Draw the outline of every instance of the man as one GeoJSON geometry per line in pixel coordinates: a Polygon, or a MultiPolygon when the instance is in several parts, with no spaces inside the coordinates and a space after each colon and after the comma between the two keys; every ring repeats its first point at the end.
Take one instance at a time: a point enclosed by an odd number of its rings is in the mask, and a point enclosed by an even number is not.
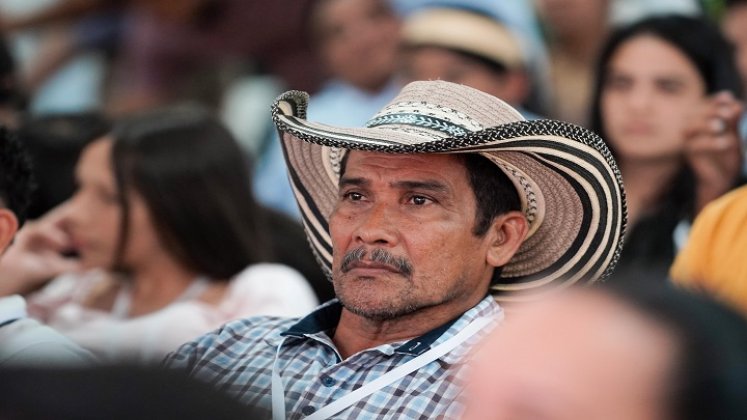
{"type": "MultiPolygon", "coordinates": [[[[15,364],[33,365],[90,363],[94,361],[92,355],[53,330],[27,317],[25,301],[21,296],[0,297],[0,366],[15,364]]],[[[0,253],[4,252],[13,239],[16,232],[25,220],[25,213],[29,204],[32,181],[29,161],[20,144],[7,130],[0,128],[0,253]]]]}
{"type": "Polygon", "coordinates": [[[250,405],[272,406],[274,418],[380,418],[384,416],[407,418],[452,417],[456,412],[464,353],[503,314],[490,290],[509,300],[574,282],[586,276],[605,277],[619,255],[624,224],[624,208],[619,173],[600,139],[584,129],[556,122],[524,121],[518,112],[496,98],[468,87],[440,81],[411,83],[363,128],[339,128],[304,120],[308,95],[294,90],[281,96],[273,107],[273,118],[280,132],[290,175],[312,248],[333,282],[337,297],[301,320],[257,318],[238,321],[184,346],[166,362],[227,390],[250,405]]]}
{"type": "MultiPolygon", "coordinates": [[[[438,79],[467,85],[502,99],[518,109],[527,101],[530,91],[530,80],[520,40],[506,27],[491,17],[468,10],[456,8],[434,7],[416,13],[406,20],[403,29],[403,42],[402,73],[405,80],[434,80],[438,79]]],[[[524,116],[530,119],[537,117],[527,111],[521,110],[524,116]]]]}
{"type": "Polygon", "coordinates": [[[474,368],[465,391],[467,410],[464,420],[581,419],[630,420],[689,419],[747,419],[747,401],[744,397],[744,385],[747,380],[747,322],[738,314],[702,296],[692,295],[664,284],[662,279],[647,278],[639,282],[609,282],[604,287],[578,289],[517,310],[503,328],[496,330],[480,347],[473,360],[474,368]]]}

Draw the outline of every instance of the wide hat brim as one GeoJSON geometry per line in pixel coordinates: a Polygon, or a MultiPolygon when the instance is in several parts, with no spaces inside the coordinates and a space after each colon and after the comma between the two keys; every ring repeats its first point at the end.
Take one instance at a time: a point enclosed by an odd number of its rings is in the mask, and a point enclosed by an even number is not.
{"type": "Polygon", "coordinates": [[[287,91],[277,99],[272,108],[272,116],[281,138],[292,187],[300,208],[305,229],[312,248],[324,271],[331,276],[333,253],[328,222],[337,200],[340,163],[348,149],[400,154],[439,153],[477,153],[488,158],[511,179],[516,188],[529,224],[529,235],[512,259],[503,269],[500,282],[492,286],[493,293],[507,300],[531,292],[587,281],[601,280],[610,275],[621,253],[626,221],[626,207],[620,172],[608,149],[597,135],[579,126],[554,120],[525,121],[510,107],[498,99],[466,87],[438,81],[438,86],[415,85],[434,82],[413,82],[394,101],[370,121],[367,128],[340,128],[305,120],[308,94],[298,91],[287,91]],[[455,106],[433,105],[456,100],[452,105],[469,104],[477,92],[476,103],[487,98],[498,102],[482,109],[483,117],[471,118],[455,106]],[[413,101],[435,87],[443,100],[413,101]],[[487,127],[481,127],[496,120],[507,122],[487,127]],[[457,92],[467,96],[460,101],[457,92]]]}

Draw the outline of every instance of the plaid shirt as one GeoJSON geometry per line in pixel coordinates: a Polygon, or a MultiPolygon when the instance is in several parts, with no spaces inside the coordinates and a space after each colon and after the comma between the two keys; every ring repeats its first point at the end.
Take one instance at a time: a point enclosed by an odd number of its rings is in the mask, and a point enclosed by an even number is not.
{"type": "MultiPolygon", "coordinates": [[[[457,319],[407,342],[389,343],[359,352],[343,360],[327,332],[336,328],[342,307],[336,299],[326,303],[301,320],[266,317],[253,317],[228,323],[220,329],[184,345],[164,361],[168,366],[186,371],[190,375],[203,379],[254,407],[271,408],[271,374],[277,348],[283,342],[278,358],[280,374],[284,384],[288,419],[301,419],[328,404],[452,337],[475,319],[483,317],[501,318],[502,310],[492,297],[488,296],[457,319]]],[[[396,382],[383,388],[337,414],[333,418],[358,419],[401,418],[413,419],[452,418],[462,409],[456,401],[459,394],[465,356],[471,347],[487,331],[482,331],[447,354],[396,382]]]]}

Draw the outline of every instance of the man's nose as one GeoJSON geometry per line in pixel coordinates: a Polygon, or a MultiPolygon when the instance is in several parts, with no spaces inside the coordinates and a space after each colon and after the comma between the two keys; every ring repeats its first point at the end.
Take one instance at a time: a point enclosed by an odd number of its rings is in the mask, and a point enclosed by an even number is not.
{"type": "Polygon", "coordinates": [[[361,218],[355,232],[355,241],[364,244],[389,245],[393,245],[397,243],[396,218],[396,210],[389,204],[382,203],[380,204],[374,204],[368,211],[361,215],[361,218]]]}

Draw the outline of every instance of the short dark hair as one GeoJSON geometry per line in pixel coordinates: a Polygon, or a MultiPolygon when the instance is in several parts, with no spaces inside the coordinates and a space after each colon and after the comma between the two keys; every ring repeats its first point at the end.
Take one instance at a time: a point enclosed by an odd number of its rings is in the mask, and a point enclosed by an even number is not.
{"type": "Polygon", "coordinates": [[[4,127],[0,127],[0,200],[2,205],[14,213],[20,226],[25,222],[27,209],[30,203],[32,190],[34,186],[31,163],[28,155],[23,146],[14,134],[4,127]]]}
{"type": "Polygon", "coordinates": [[[262,213],[253,198],[248,163],[236,141],[223,125],[204,108],[194,105],[184,105],[151,111],[124,119],[115,125],[113,132],[112,165],[123,215],[120,230],[120,241],[115,261],[116,268],[121,268],[122,258],[129,232],[129,204],[127,191],[130,186],[141,194],[150,212],[159,238],[170,253],[184,266],[215,280],[227,280],[249,265],[266,259],[267,255],[265,234],[262,213]]]}
{"type": "Polygon", "coordinates": [[[671,377],[670,410],[673,418],[684,420],[696,419],[725,420],[747,418],[747,401],[744,397],[744,390],[747,386],[747,321],[742,315],[707,296],[682,290],[659,279],[648,279],[635,281],[622,281],[618,278],[605,283],[602,288],[640,314],[663,326],[673,335],[678,345],[678,354],[671,377]]]}
{"type": "Polygon", "coordinates": [[[492,162],[483,156],[476,154],[464,154],[463,158],[471,186],[476,198],[477,210],[473,233],[477,236],[482,236],[486,234],[495,217],[513,211],[521,211],[521,203],[516,188],[507,175],[492,162]]]}

